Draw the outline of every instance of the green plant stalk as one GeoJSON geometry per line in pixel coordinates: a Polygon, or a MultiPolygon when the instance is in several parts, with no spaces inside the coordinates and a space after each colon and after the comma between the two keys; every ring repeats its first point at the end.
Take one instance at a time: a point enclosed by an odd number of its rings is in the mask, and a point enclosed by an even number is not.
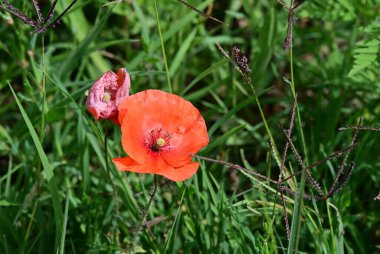
{"type": "MultiPolygon", "coordinates": [[[[250,82],[250,86],[253,93],[255,97],[256,103],[257,105],[262,119],[267,133],[270,139],[270,141],[272,145],[275,157],[276,163],[279,164],[280,162],[280,155],[276,146],[276,144],[272,134],[268,125],[260,103],[258,97],[254,88],[252,84],[250,82]]],[[[272,228],[273,225],[275,220],[274,214],[274,210],[275,206],[273,206],[273,211],[272,218],[270,221],[270,227],[272,228]]],[[[273,231],[271,231],[272,239],[276,239],[273,236],[273,231]]],[[[276,190],[276,195],[275,199],[277,200],[277,196],[278,192],[276,190]]]]}
{"type": "MultiPolygon", "coordinates": [[[[292,254],[293,252],[297,253],[298,251],[300,228],[301,215],[303,203],[304,188],[306,180],[306,175],[304,169],[301,174],[301,178],[299,188],[299,195],[295,204],[294,209],[294,213],[291,226],[291,231],[288,249],[288,254],[292,254]]],[[[309,164],[308,159],[308,155],[303,131],[302,126],[301,115],[300,117],[299,107],[296,107],[297,123],[298,123],[299,131],[301,138],[302,145],[305,158],[304,162],[307,166],[309,164]]],[[[291,88],[292,94],[294,99],[296,99],[295,85],[294,78],[293,55],[293,41],[291,38],[289,51],[290,53],[290,59],[291,81],[291,88]]],[[[292,29],[290,36],[292,39],[292,29]]]]}
{"type": "Polygon", "coordinates": [[[38,203],[38,199],[34,204],[34,206],[32,214],[28,225],[27,232],[26,232],[24,240],[25,242],[28,241],[32,227],[33,222],[35,219],[35,215],[38,203]]]}
{"type": "MultiPolygon", "coordinates": [[[[10,192],[11,180],[13,160],[12,154],[10,152],[9,157],[9,161],[7,173],[6,179],[5,190],[5,197],[8,198],[9,198],[10,192]]],[[[0,181],[1,183],[1,179],[0,181]]]]}
{"type": "Polygon", "coordinates": [[[157,191],[158,183],[158,176],[156,175],[154,175],[154,180],[153,178],[154,184],[154,189],[151,195],[145,210],[143,214],[140,226],[143,227],[144,222],[146,219],[147,215],[149,211],[149,209],[152,203],[154,198],[157,191]]]}
{"type": "Polygon", "coordinates": [[[163,38],[161,30],[160,22],[158,13],[157,2],[158,1],[154,0],[154,4],[156,17],[157,23],[160,39],[161,46],[164,62],[166,75],[168,83],[169,88],[169,92],[171,93],[173,92],[171,83],[169,74],[169,70],[166,57],[165,49],[163,41],[163,38]]]}
{"type": "Polygon", "coordinates": [[[42,58],[41,62],[42,68],[42,78],[41,82],[42,86],[41,85],[42,103],[42,110],[40,136],[40,140],[42,144],[45,133],[45,111],[46,91],[46,78],[45,74],[46,70],[45,63],[45,47],[44,36],[43,34],[41,39],[42,41],[42,58]]]}
{"type": "Polygon", "coordinates": [[[169,246],[173,233],[178,217],[181,211],[181,208],[183,201],[187,188],[187,186],[185,186],[184,191],[183,191],[179,206],[177,210],[177,212],[172,226],[168,235],[167,239],[165,243],[164,254],[167,252],[169,246]]]}
{"type": "MultiPolygon", "coordinates": [[[[119,212],[118,195],[115,185],[112,179],[111,173],[109,168],[108,149],[108,132],[107,123],[105,123],[104,132],[104,151],[106,170],[108,177],[112,187],[115,201],[115,213],[114,217],[118,218],[117,217],[119,216],[119,212]]],[[[115,227],[115,237],[116,242],[120,245],[120,240],[119,242],[120,235],[119,237],[119,232],[115,227]]]]}
{"type": "Polygon", "coordinates": [[[332,217],[331,214],[329,198],[328,200],[327,198],[326,203],[327,213],[329,222],[330,230],[331,239],[332,251],[330,252],[334,253],[338,253],[336,251],[336,245],[335,234],[334,230],[332,217]]]}
{"type": "Polygon", "coordinates": [[[69,203],[70,191],[68,188],[66,195],[65,209],[64,214],[64,220],[62,226],[62,231],[59,248],[59,252],[60,254],[64,254],[65,252],[65,240],[67,225],[68,217],[69,203]]]}
{"type": "MultiPolygon", "coordinates": [[[[298,105],[296,108],[297,121],[299,126],[299,131],[301,136],[301,140],[303,148],[303,152],[304,152],[306,166],[308,166],[309,162],[308,158],[308,154],[306,146],[306,144],[302,127],[302,121],[298,105]]],[[[291,88],[292,94],[294,99],[296,99],[295,87],[294,78],[293,58],[292,42],[291,41],[290,52],[290,60],[291,78],[291,88]]]]}
{"type": "Polygon", "coordinates": [[[250,86],[255,97],[256,103],[257,105],[261,116],[267,133],[270,139],[270,141],[273,146],[273,148],[275,152],[275,158],[278,163],[280,158],[278,150],[275,144],[275,142],[272,134],[271,133],[270,129],[268,125],[260,103],[258,97],[254,88],[252,84],[250,84],[250,86]]]}
{"type": "MultiPolygon", "coordinates": [[[[45,113],[46,93],[46,78],[45,74],[46,70],[45,63],[45,43],[44,36],[43,33],[41,38],[42,50],[42,57],[41,61],[42,69],[41,92],[42,96],[41,119],[40,133],[39,138],[42,145],[45,134],[45,113]]],[[[41,165],[40,163],[37,167],[37,190],[38,196],[40,193],[40,185],[41,169],[41,165]]]]}
{"type": "Polygon", "coordinates": [[[132,252],[135,253],[135,247],[138,235],[140,231],[144,226],[145,221],[147,217],[148,213],[155,196],[157,192],[158,184],[158,176],[156,175],[154,175],[154,179],[153,180],[154,184],[154,188],[152,193],[151,194],[147,204],[144,211],[143,212],[141,220],[138,229],[133,237],[132,242],[132,252]]]}

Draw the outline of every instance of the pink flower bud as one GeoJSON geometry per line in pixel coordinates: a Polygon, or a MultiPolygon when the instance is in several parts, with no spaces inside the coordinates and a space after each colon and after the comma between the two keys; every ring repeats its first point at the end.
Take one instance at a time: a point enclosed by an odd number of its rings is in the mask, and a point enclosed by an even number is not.
{"type": "Polygon", "coordinates": [[[124,68],[120,68],[116,73],[109,71],[105,73],[94,83],[89,92],[86,103],[87,109],[95,118],[95,122],[97,122],[99,118],[102,119],[109,119],[116,124],[120,125],[118,118],[118,106],[125,98],[129,96],[130,84],[130,77],[124,68]]]}

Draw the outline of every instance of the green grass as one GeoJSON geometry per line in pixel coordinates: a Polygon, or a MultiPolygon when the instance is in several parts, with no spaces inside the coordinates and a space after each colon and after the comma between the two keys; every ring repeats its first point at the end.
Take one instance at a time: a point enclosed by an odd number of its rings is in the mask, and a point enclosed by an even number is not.
{"type": "MultiPolygon", "coordinates": [[[[204,18],[175,0],[146,1],[134,0],[106,5],[108,0],[78,1],[57,27],[42,34],[31,34],[34,30],[0,9],[0,253],[128,253],[133,240],[135,252],[164,253],[379,253],[380,202],[373,200],[380,192],[380,133],[372,131],[360,131],[358,144],[349,157],[356,165],[350,178],[341,191],[324,201],[302,199],[285,192],[286,205],[292,237],[287,240],[281,198],[275,185],[245,172],[219,164],[199,160],[201,165],[196,175],[183,183],[175,183],[159,177],[158,189],[146,217],[150,227],[137,230],[154,185],[154,175],[141,175],[118,171],[111,162],[112,158],[126,155],[121,146],[121,131],[118,127],[102,121],[95,124],[85,107],[86,92],[105,71],[125,67],[132,76],[132,93],[154,88],[175,93],[192,102],[204,117],[209,131],[210,143],[199,155],[236,164],[277,180],[286,139],[278,124],[288,128],[296,93],[298,105],[292,138],[298,151],[309,165],[350,144],[354,131],[337,131],[340,126],[356,125],[362,116],[366,126],[380,127],[380,69],[379,59],[380,9],[376,1],[333,1],[325,3],[309,0],[296,10],[297,21],[293,26],[293,49],[284,52],[283,42],[286,35],[288,12],[274,0],[211,1],[187,0],[195,7],[223,21],[225,25],[204,18]],[[248,55],[252,87],[220,52],[217,42],[228,52],[234,44],[248,55]],[[107,137],[108,159],[104,151],[104,133],[107,137]],[[116,201],[113,185],[117,191],[116,201]]],[[[311,172],[326,193],[335,178],[344,157],[329,160],[311,172]]],[[[31,3],[27,1],[9,1],[29,16],[37,17],[31,3]]],[[[285,174],[301,170],[295,157],[289,148],[285,174]]],[[[285,185],[295,192],[303,190],[300,175],[285,185]]],[[[57,4],[57,12],[61,13],[71,1],[63,0],[57,4]]],[[[307,180],[304,187],[305,192],[316,194],[307,180]]],[[[42,12],[46,12],[50,6],[41,2],[42,12]]]]}

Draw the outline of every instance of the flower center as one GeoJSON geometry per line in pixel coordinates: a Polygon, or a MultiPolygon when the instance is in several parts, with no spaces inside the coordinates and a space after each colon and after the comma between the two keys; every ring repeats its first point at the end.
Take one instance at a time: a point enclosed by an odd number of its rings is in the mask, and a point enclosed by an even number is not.
{"type": "Polygon", "coordinates": [[[170,142],[171,134],[168,132],[163,131],[161,128],[151,130],[146,136],[145,141],[146,148],[147,147],[151,153],[158,154],[161,152],[166,151],[170,149],[170,142]]]}
{"type": "Polygon", "coordinates": [[[156,145],[159,147],[161,147],[165,145],[165,140],[163,138],[159,138],[158,140],[157,138],[156,145]]]}
{"type": "Polygon", "coordinates": [[[108,92],[104,92],[103,99],[102,101],[105,102],[109,102],[111,99],[111,94],[108,92]]]}

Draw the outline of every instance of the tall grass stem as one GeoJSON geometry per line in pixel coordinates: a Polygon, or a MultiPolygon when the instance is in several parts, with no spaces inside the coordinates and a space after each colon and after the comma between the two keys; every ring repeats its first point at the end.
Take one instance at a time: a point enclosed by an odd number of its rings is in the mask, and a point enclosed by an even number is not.
{"type": "MultiPolygon", "coordinates": [[[[303,170],[301,174],[301,178],[299,188],[299,195],[295,203],[293,216],[292,221],[290,237],[288,249],[288,254],[297,253],[298,249],[300,230],[300,225],[303,202],[304,189],[306,178],[305,170],[303,170]]],[[[293,53],[293,32],[291,29],[290,34],[290,46],[289,50],[290,58],[291,83],[291,88],[292,94],[294,99],[296,99],[296,94],[294,78],[293,53]]],[[[299,107],[296,107],[297,120],[302,143],[305,161],[304,162],[307,166],[309,165],[308,158],[308,154],[304,135],[302,127],[302,122],[300,114],[299,107]]],[[[294,0],[292,0],[291,3],[290,10],[294,5],[294,0]]]]}
{"type": "Polygon", "coordinates": [[[172,93],[173,91],[170,79],[169,70],[168,66],[167,61],[165,50],[162,33],[160,23],[159,14],[158,16],[157,0],[154,0],[155,13],[156,15],[157,25],[159,33],[161,46],[163,57],[165,68],[166,75],[169,89],[169,92],[172,93]]]}

